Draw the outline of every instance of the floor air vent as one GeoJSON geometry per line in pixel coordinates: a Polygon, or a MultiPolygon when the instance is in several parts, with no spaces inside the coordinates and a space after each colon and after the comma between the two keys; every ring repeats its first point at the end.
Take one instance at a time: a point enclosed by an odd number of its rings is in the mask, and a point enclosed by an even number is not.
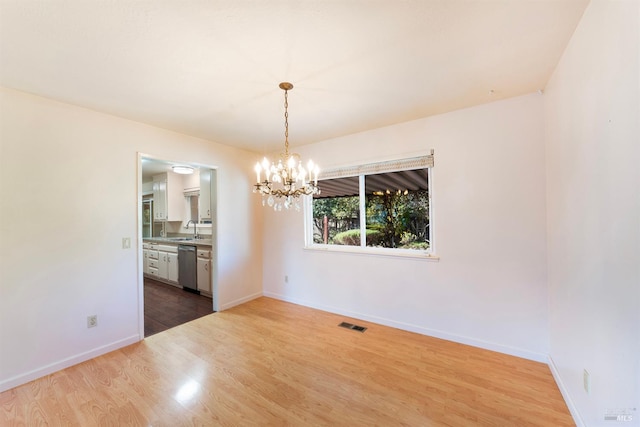
{"type": "Polygon", "coordinates": [[[337,326],[353,330],[360,332],[362,332],[366,331],[367,328],[362,326],[360,326],[345,322],[342,322],[337,326]]]}

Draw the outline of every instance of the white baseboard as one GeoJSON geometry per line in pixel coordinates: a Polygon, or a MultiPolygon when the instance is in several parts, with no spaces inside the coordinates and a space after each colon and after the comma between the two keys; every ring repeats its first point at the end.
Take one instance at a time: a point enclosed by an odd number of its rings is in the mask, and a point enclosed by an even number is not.
{"type": "Polygon", "coordinates": [[[260,297],[264,295],[263,294],[262,292],[258,292],[242,298],[223,304],[219,307],[219,311],[223,311],[233,307],[247,302],[260,297]]]}
{"type": "Polygon", "coordinates": [[[102,346],[93,349],[83,353],[72,356],[31,371],[0,381],[0,392],[2,392],[21,385],[50,374],[99,356],[140,341],[141,339],[139,335],[134,335],[118,341],[102,346]]]}
{"type": "Polygon", "coordinates": [[[546,364],[548,360],[548,355],[513,347],[475,339],[442,331],[426,328],[411,324],[361,313],[353,312],[333,307],[316,304],[304,300],[300,300],[283,295],[270,292],[264,292],[264,296],[313,308],[358,319],[369,321],[375,323],[429,336],[459,343],[514,356],[546,364]]]}
{"type": "Polygon", "coordinates": [[[547,363],[551,371],[553,377],[557,385],[570,412],[577,427],[586,427],[586,425],[582,419],[568,391],[563,382],[559,372],[551,356],[549,356],[547,363]]]}

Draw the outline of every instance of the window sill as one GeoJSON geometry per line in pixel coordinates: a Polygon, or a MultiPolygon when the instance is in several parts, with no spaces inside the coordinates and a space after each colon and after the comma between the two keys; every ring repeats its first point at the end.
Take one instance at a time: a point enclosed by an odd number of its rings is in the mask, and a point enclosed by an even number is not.
{"type": "Polygon", "coordinates": [[[305,246],[303,250],[326,252],[335,252],[348,253],[362,255],[367,255],[400,258],[406,258],[423,259],[427,261],[440,261],[438,256],[425,251],[401,249],[373,248],[357,246],[329,245],[314,244],[309,246],[305,246]]]}

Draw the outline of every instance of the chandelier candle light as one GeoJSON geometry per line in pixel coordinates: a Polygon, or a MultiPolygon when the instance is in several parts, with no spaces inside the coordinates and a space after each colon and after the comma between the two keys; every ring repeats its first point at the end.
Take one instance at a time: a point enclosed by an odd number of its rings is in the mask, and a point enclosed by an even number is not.
{"type": "Polygon", "coordinates": [[[281,211],[283,206],[287,209],[293,206],[297,210],[301,209],[298,201],[300,196],[307,196],[320,193],[317,184],[319,169],[310,159],[305,170],[300,157],[297,153],[289,153],[288,128],[288,91],[294,87],[290,82],[279,83],[279,87],[285,91],[284,101],[285,113],[285,151],[281,154],[277,164],[269,161],[266,157],[255,165],[256,181],[253,192],[261,194],[263,206],[267,204],[277,211],[281,211]]]}

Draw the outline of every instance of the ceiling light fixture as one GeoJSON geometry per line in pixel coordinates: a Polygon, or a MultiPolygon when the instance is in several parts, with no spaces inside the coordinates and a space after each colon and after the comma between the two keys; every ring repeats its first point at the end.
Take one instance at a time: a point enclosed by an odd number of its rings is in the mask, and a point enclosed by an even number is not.
{"type": "Polygon", "coordinates": [[[174,172],[178,174],[192,174],[194,171],[195,170],[191,167],[187,166],[172,166],[173,173],[174,172]]]}
{"type": "Polygon", "coordinates": [[[255,165],[256,181],[253,192],[261,194],[263,206],[267,204],[277,211],[281,211],[283,206],[287,209],[293,206],[297,210],[301,209],[298,201],[300,196],[306,196],[320,193],[317,184],[319,169],[310,159],[306,169],[302,166],[302,162],[298,153],[289,153],[288,128],[288,91],[292,89],[293,85],[287,82],[283,82],[278,85],[284,91],[285,123],[285,151],[281,154],[277,164],[269,161],[266,157],[255,165]],[[264,180],[261,179],[264,173],[264,180]]]}

